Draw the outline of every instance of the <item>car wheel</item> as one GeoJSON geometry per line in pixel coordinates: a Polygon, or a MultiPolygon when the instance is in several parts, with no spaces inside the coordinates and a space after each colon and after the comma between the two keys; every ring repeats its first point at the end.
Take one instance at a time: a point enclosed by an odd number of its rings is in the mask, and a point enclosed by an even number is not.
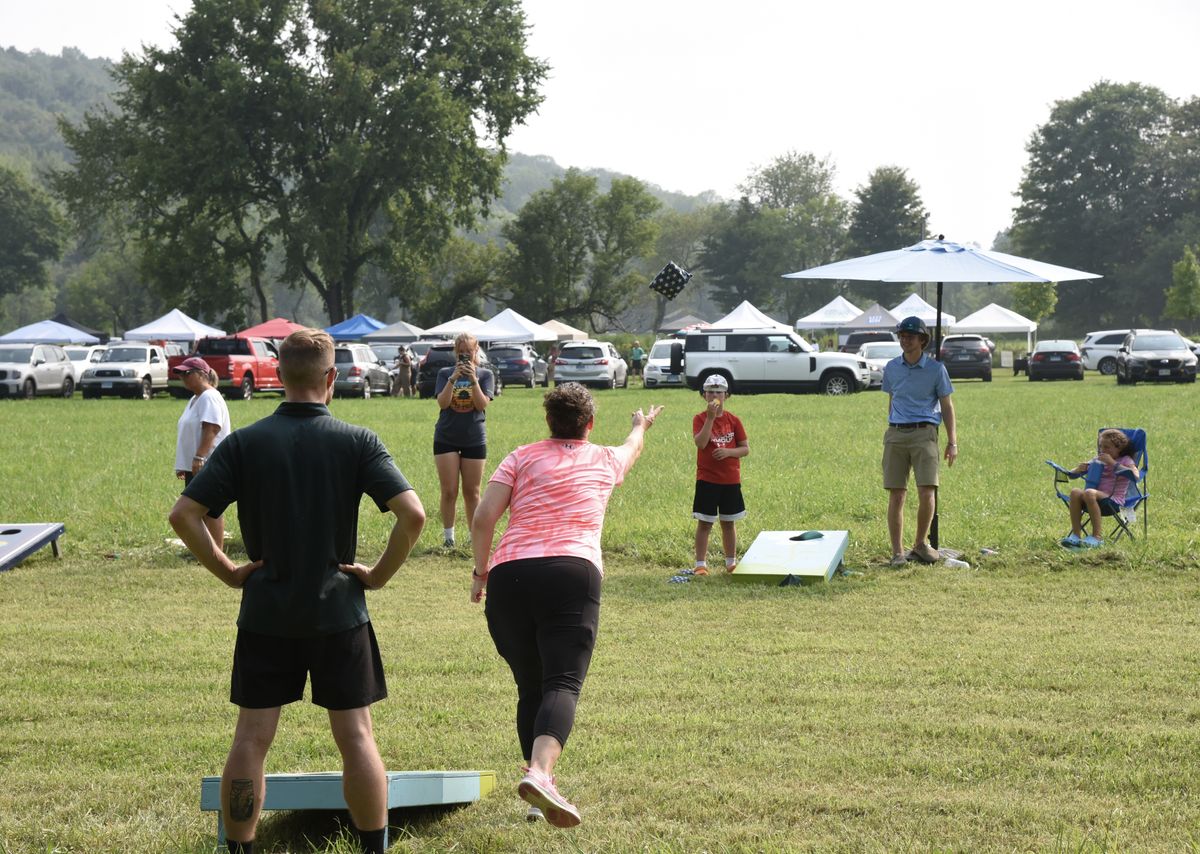
{"type": "Polygon", "coordinates": [[[983,381],[988,383],[992,382],[992,374],[990,371],[982,376],[983,381]]]}
{"type": "Polygon", "coordinates": [[[243,377],[242,382],[239,387],[241,399],[245,401],[249,401],[253,398],[254,390],[254,384],[253,377],[248,374],[243,377]]]}
{"type": "Polygon", "coordinates": [[[627,372],[620,387],[624,388],[628,388],[629,384],[629,375],[627,372]]]}
{"type": "Polygon", "coordinates": [[[22,392],[25,399],[33,399],[36,395],[36,386],[33,378],[28,378],[24,383],[22,392]]]}
{"type": "Polygon", "coordinates": [[[70,398],[74,395],[75,385],[74,380],[70,377],[65,377],[63,384],[61,394],[63,398],[70,398]]]}
{"type": "Polygon", "coordinates": [[[530,377],[527,383],[526,382],[526,387],[531,389],[535,387],[535,379],[532,373],[531,373],[530,377]]]}
{"type": "Polygon", "coordinates": [[[1028,373],[1028,380],[1031,382],[1039,381],[1041,378],[1036,376],[1032,373],[1028,373]]]}
{"type": "Polygon", "coordinates": [[[611,390],[614,390],[618,387],[615,372],[610,378],[608,382],[606,387],[611,390]]]}
{"type": "Polygon", "coordinates": [[[543,378],[541,385],[544,388],[548,388],[550,385],[550,380],[548,372],[543,378]]]}
{"type": "Polygon", "coordinates": [[[1117,363],[1115,359],[1111,357],[1103,358],[1098,365],[1098,371],[1103,375],[1110,376],[1117,373],[1117,363]]]}
{"type": "Polygon", "coordinates": [[[820,393],[827,395],[845,395],[851,393],[854,388],[853,378],[848,374],[842,371],[831,371],[822,377],[820,384],[820,393]]]}
{"type": "Polygon", "coordinates": [[[143,378],[139,388],[139,395],[142,400],[150,400],[153,395],[153,390],[152,381],[148,378],[143,378]]]}
{"type": "Polygon", "coordinates": [[[1084,380],[1084,372],[1081,370],[1077,375],[1072,378],[1078,382],[1084,380]]]}

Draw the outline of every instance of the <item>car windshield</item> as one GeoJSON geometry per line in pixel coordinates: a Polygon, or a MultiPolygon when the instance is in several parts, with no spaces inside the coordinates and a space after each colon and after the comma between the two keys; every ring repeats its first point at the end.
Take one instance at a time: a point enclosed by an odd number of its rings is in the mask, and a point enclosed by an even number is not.
{"type": "Polygon", "coordinates": [[[107,362],[144,362],[147,358],[147,349],[139,347],[119,347],[106,350],[102,357],[102,361],[107,362]]]}
{"type": "Polygon", "coordinates": [[[882,342],[865,344],[858,353],[863,357],[877,359],[889,359],[901,355],[902,349],[898,343],[891,343],[882,342]]]}
{"type": "Polygon", "coordinates": [[[73,348],[69,347],[64,349],[68,357],[73,361],[83,361],[87,359],[90,351],[86,348],[73,348]]]}
{"type": "Polygon", "coordinates": [[[649,356],[650,359],[670,359],[672,342],[656,342],[653,346],[649,356]]]}
{"type": "Polygon", "coordinates": [[[513,359],[520,358],[523,354],[522,350],[515,348],[491,348],[488,352],[489,357],[494,360],[505,359],[513,359]]]}
{"type": "Polygon", "coordinates": [[[574,359],[578,360],[603,358],[606,354],[598,347],[572,347],[563,349],[560,355],[565,359],[574,359]]]}
{"type": "Polygon", "coordinates": [[[982,340],[976,339],[949,339],[942,342],[943,349],[968,349],[975,350],[984,349],[986,346],[982,340]]]}
{"type": "Polygon", "coordinates": [[[335,363],[343,364],[346,363],[352,363],[354,359],[353,353],[349,350],[345,349],[335,349],[335,363]]]}
{"type": "Polygon", "coordinates": [[[28,363],[32,355],[32,348],[12,348],[10,349],[0,349],[0,362],[15,363],[28,363]]]}
{"type": "Polygon", "coordinates": [[[400,349],[400,345],[374,344],[372,349],[378,357],[386,361],[392,361],[398,356],[400,349]]]}
{"type": "Polygon", "coordinates": [[[1070,352],[1075,350],[1074,342],[1068,341],[1046,341],[1038,344],[1034,352],[1070,352]]]}
{"type": "Polygon", "coordinates": [[[1177,335],[1167,334],[1160,335],[1141,335],[1134,338],[1132,350],[1165,350],[1186,349],[1181,338],[1177,335]]]}

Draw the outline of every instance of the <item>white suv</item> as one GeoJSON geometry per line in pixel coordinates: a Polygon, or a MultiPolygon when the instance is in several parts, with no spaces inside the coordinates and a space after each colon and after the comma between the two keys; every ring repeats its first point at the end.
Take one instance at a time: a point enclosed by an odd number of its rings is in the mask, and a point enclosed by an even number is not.
{"type": "Polygon", "coordinates": [[[627,387],[628,383],[628,366],[611,343],[594,340],[587,340],[564,343],[555,362],[554,385],[566,382],[573,382],[605,388],[627,387]]]}
{"type": "Polygon", "coordinates": [[[71,361],[60,346],[52,344],[23,344],[0,347],[0,396],[32,398],[36,395],[55,394],[71,398],[75,385],[75,372],[71,361]]]}
{"type": "Polygon", "coordinates": [[[870,366],[857,355],[834,352],[819,352],[809,343],[793,333],[759,328],[710,328],[689,332],[682,349],[685,377],[689,388],[699,391],[708,375],[719,374],[726,378],[732,391],[740,393],[761,392],[795,392],[812,391],[835,395],[853,393],[868,388],[870,380],[870,366]]]}
{"type": "Polygon", "coordinates": [[[1097,370],[1104,375],[1112,375],[1116,374],[1117,353],[1125,338],[1133,330],[1127,329],[1105,330],[1088,332],[1079,348],[1084,367],[1089,370],[1097,370]]]}

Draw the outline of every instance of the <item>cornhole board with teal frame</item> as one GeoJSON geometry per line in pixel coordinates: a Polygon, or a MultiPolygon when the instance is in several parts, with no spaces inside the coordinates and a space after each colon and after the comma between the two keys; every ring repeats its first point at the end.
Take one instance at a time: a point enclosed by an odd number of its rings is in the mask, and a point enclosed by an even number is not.
{"type": "Polygon", "coordinates": [[[823,530],[820,538],[796,541],[790,539],[803,531],[763,531],[756,538],[739,563],[732,576],[735,580],[778,583],[791,574],[806,583],[822,580],[828,581],[841,563],[848,544],[848,530],[823,530]]]}
{"type": "Polygon", "coordinates": [[[11,569],[19,564],[28,556],[49,543],[56,558],[60,556],[57,539],[65,532],[65,525],[61,523],[0,523],[0,571],[11,569]]]}
{"type": "MultiPolygon", "coordinates": [[[[495,771],[387,771],[388,809],[408,807],[462,804],[479,800],[495,789],[495,771]]],[[[342,774],[338,772],[266,774],[266,794],[263,810],[347,810],[342,790],[342,774]]],[[[225,843],[225,833],[220,805],[220,777],[203,777],[201,785],[201,811],[217,811],[219,845],[225,843]]]]}

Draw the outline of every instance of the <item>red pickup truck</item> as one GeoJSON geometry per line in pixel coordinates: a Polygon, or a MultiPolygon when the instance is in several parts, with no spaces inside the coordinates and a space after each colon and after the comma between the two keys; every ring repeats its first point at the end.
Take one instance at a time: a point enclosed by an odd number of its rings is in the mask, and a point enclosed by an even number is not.
{"type": "MultiPolygon", "coordinates": [[[[256,391],[284,391],[278,372],[278,354],[275,344],[268,339],[233,335],[233,336],[201,338],[190,355],[202,357],[218,374],[218,389],[227,396],[249,400],[256,391]]],[[[175,356],[168,359],[170,392],[177,397],[190,397],[174,369],[186,356],[175,356]]]]}

